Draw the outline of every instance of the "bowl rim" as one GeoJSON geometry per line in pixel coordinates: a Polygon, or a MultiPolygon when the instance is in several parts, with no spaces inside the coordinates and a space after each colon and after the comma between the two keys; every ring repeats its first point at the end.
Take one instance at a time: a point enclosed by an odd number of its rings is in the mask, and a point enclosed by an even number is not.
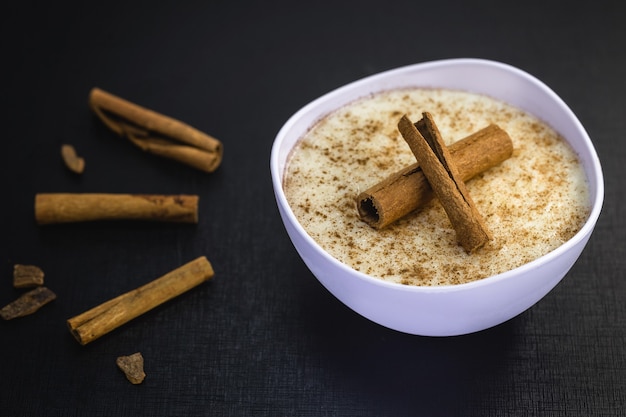
{"type": "MultiPolygon", "coordinates": [[[[557,258],[577,245],[586,242],[594,229],[601,212],[604,200],[604,182],[602,169],[599,158],[591,140],[585,129],[568,105],[549,87],[536,77],[516,67],[502,62],[479,58],[451,58],[406,65],[376,73],[356,80],[325,93],[302,107],[291,116],[280,129],[275,138],[271,149],[270,160],[270,170],[275,197],[278,205],[282,206],[281,214],[286,216],[300,236],[305,239],[308,245],[334,266],[376,286],[408,292],[425,293],[456,292],[490,285],[530,271],[557,258]],[[336,96],[340,96],[362,85],[370,83],[378,79],[409,71],[468,64],[498,69],[512,73],[527,80],[542,90],[574,121],[576,129],[583,139],[585,147],[589,153],[588,157],[589,165],[586,173],[593,172],[595,179],[595,187],[590,187],[590,191],[595,188],[595,193],[590,196],[591,210],[585,222],[575,235],[555,249],[529,262],[510,270],[466,283],[432,286],[407,285],[388,281],[378,277],[371,276],[355,269],[335,258],[325,250],[308,234],[295,215],[286,198],[282,184],[284,167],[281,163],[281,146],[290,131],[299,119],[313,109],[336,96]]],[[[328,112],[319,115],[316,121],[324,117],[328,112]]],[[[591,176],[587,174],[587,181],[592,180],[591,176]]]]}

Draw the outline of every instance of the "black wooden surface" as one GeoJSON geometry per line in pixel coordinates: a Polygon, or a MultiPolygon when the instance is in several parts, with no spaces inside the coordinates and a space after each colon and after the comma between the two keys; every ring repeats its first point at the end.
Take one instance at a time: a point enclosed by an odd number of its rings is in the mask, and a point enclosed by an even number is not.
{"type": "Polygon", "coordinates": [[[626,110],[626,32],[622,7],[616,2],[552,6],[549,2],[309,2],[110,2],[67,4],[44,2],[1,6],[2,204],[0,243],[0,305],[8,303],[21,293],[10,285],[13,264],[39,264],[58,299],[30,317],[0,323],[0,414],[4,416],[457,416],[625,416],[626,394],[626,276],[624,198],[626,110]],[[597,147],[606,178],[606,202],[594,235],[577,263],[559,286],[531,309],[501,326],[475,334],[449,338],[426,338],[394,332],[367,321],[340,304],[315,279],[295,253],[279,218],[270,183],[269,156],[272,140],[288,117],[309,101],[350,81],[398,66],[444,58],[482,57],[512,64],[540,78],[559,94],[579,117],[597,147]],[[210,175],[146,154],[106,130],[87,108],[88,91],[95,86],[181,120],[221,139],[226,147],[223,165],[210,175]],[[200,196],[200,220],[198,225],[161,225],[126,222],[39,227],[34,223],[33,203],[35,192],[195,193],[200,196]],[[217,271],[214,280],[150,312],[89,345],[80,347],[66,328],[65,320],[95,305],[149,281],[200,255],[206,255],[217,271]],[[145,356],[147,377],[142,385],[131,385],[115,365],[115,357],[140,351],[145,356]],[[88,163],[82,177],[64,169],[58,151],[62,143],[72,143],[88,163]]]}

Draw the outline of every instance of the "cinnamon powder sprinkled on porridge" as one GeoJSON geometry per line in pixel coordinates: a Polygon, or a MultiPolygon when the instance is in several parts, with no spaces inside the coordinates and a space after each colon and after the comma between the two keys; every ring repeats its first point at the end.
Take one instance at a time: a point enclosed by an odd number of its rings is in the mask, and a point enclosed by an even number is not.
{"type": "Polygon", "coordinates": [[[321,247],[337,259],[357,270],[392,282],[424,286],[461,284],[503,272],[527,263],[553,250],[572,237],[583,225],[590,211],[588,187],[582,167],[575,153],[559,134],[534,116],[500,101],[477,94],[453,90],[415,88],[383,92],[355,101],[324,117],[300,140],[290,155],[284,178],[284,189],[290,205],[302,226],[321,247]],[[491,124],[496,124],[509,133],[515,149],[509,159],[468,181],[467,188],[494,238],[487,246],[469,256],[457,242],[454,229],[437,199],[381,230],[375,230],[358,217],[355,198],[359,193],[393,173],[415,162],[415,158],[397,129],[398,120],[406,113],[411,120],[418,120],[424,111],[432,114],[447,146],[491,124]]]}

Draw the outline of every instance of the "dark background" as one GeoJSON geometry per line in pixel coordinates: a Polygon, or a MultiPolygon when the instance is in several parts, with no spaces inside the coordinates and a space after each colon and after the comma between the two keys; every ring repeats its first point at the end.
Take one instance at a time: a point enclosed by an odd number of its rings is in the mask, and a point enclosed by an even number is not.
{"type": "Polygon", "coordinates": [[[626,396],[626,276],[624,198],[626,113],[626,14],[619,2],[483,2],[236,2],[234,1],[73,2],[43,2],[1,6],[2,204],[0,239],[0,305],[5,305],[22,293],[11,286],[13,263],[35,264],[45,269],[47,286],[58,294],[57,300],[28,317],[0,323],[0,414],[4,416],[457,416],[625,416],[626,396]],[[269,173],[269,155],[273,139],[285,120],[307,102],[348,82],[395,67],[432,60],[459,57],[488,58],[517,66],[544,81],[571,106],[595,143],[605,174],[606,200],[597,228],[582,256],[559,286],[531,309],[504,324],[476,334],[447,338],[429,338],[402,334],[371,323],[339,303],[312,277],[290,244],[276,209],[269,173]],[[144,153],[110,132],[88,111],[87,96],[94,86],[178,119],[221,139],[226,150],[221,168],[211,175],[144,153]],[[33,203],[35,192],[195,193],[200,196],[200,220],[198,225],[171,225],[124,222],[39,227],[34,223],[33,203]],[[86,346],[80,346],[66,329],[65,320],[115,296],[139,286],[203,254],[215,267],[216,278],[86,346]],[[142,385],[131,385],[115,365],[115,357],[140,351],[144,355],[147,377],[142,385]],[[83,176],[74,175],[64,168],[59,152],[61,143],[72,143],[87,162],[83,176]]]}

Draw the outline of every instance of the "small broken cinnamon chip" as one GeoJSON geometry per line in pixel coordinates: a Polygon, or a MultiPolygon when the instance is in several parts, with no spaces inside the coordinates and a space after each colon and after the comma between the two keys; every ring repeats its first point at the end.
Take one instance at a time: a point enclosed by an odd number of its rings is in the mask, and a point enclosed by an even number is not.
{"type": "Polygon", "coordinates": [[[138,352],[131,355],[125,356],[121,356],[116,359],[116,363],[119,368],[123,371],[127,379],[133,384],[138,384],[142,383],[146,376],[144,369],[144,360],[142,354],[138,352]]]}
{"type": "Polygon", "coordinates": [[[28,288],[35,287],[43,285],[44,281],[44,273],[42,269],[34,265],[29,265],[15,264],[13,274],[13,286],[16,288],[28,288]]]}
{"type": "Polygon", "coordinates": [[[442,138],[438,129],[430,113],[424,112],[421,120],[414,124],[406,115],[402,117],[398,125],[399,130],[415,156],[435,194],[441,203],[455,230],[459,242],[467,253],[471,253],[484,246],[492,237],[481,216],[474,204],[442,138]]]}
{"type": "Polygon", "coordinates": [[[25,316],[34,313],[46,304],[56,299],[56,294],[47,288],[42,286],[25,293],[12,302],[0,309],[0,317],[5,320],[10,320],[16,318],[25,316]]]}
{"type": "Polygon", "coordinates": [[[82,157],[78,156],[73,146],[68,144],[63,144],[61,148],[61,154],[64,162],[67,168],[73,172],[78,174],[82,174],[84,170],[85,166],[85,162],[82,157]]]}

